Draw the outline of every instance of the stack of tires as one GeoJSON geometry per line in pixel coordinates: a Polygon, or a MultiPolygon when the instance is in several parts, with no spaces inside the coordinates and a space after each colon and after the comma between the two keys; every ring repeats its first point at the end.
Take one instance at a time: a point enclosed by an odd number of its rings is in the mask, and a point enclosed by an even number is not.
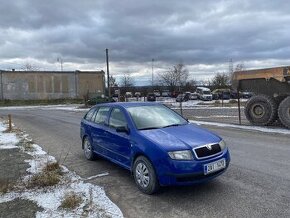
{"type": "Polygon", "coordinates": [[[249,99],[245,107],[245,115],[246,117],[252,124],[261,126],[270,125],[276,121],[277,119],[286,127],[290,129],[290,96],[279,96],[275,98],[270,96],[264,95],[256,95],[249,99]]]}

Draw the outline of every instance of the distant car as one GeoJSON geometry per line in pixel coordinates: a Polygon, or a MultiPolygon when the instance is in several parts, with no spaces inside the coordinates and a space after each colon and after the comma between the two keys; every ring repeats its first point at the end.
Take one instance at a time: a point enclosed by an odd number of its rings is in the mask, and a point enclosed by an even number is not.
{"type": "Polygon", "coordinates": [[[189,100],[189,95],[187,94],[179,94],[176,98],[176,102],[185,102],[189,100]]]}
{"type": "Polygon", "coordinates": [[[153,93],[154,93],[156,97],[160,97],[161,95],[160,96],[160,91],[158,90],[154,90],[153,93]]]}
{"type": "Polygon", "coordinates": [[[92,160],[99,156],[103,157],[124,168],[131,171],[138,189],[147,194],[152,194],[157,191],[160,186],[177,185],[187,185],[206,182],[213,179],[225,172],[229,165],[230,161],[230,156],[228,148],[222,138],[207,130],[196,125],[190,123],[176,112],[161,104],[151,103],[125,103],[111,103],[94,106],[89,110],[81,121],[80,128],[80,135],[85,158],[92,160]]]}
{"type": "Polygon", "coordinates": [[[133,92],[126,92],[125,95],[125,97],[130,98],[133,96],[132,93],[133,92]]]}
{"type": "Polygon", "coordinates": [[[198,98],[198,94],[196,93],[190,93],[189,99],[192,100],[197,100],[198,98]]]}
{"type": "Polygon", "coordinates": [[[245,91],[240,93],[242,94],[240,96],[243,98],[249,99],[250,98],[254,95],[253,94],[252,92],[245,91]]]}
{"type": "Polygon", "coordinates": [[[135,92],[134,96],[137,97],[141,97],[141,93],[139,92],[135,92]]]}
{"type": "Polygon", "coordinates": [[[197,87],[196,91],[198,95],[198,97],[200,100],[207,101],[211,101],[212,99],[212,95],[210,89],[205,87],[197,87]]]}
{"type": "Polygon", "coordinates": [[[228,89],[214,89],[216,90],[212,91],[212,99],[215,100],[220,100],[218,99],[226,100],[230,99],[231,95],[230,90],[228,89]]]}
{"type": "Polygon", "coordinates": [[[149,93],[147,96],[147,101],[156,101],[156,95],[153,93],[149,93]]]}
{"type": "Polygon", "coordinates": [[[164,90],[163,92],[162,90],[161,96],[164,97],[169,97],[170,95],[170,94],[169,90],[164,90]]]}

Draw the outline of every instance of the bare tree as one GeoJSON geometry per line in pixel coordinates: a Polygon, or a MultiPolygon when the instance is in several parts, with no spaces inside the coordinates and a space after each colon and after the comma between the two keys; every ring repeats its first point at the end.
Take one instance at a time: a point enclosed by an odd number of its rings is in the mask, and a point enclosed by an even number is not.
{"type": "Polygon", "coordinates": [[[187,81],[189,74],[188,69],[187,71],[186,66],[180,63],[178,64],[168,71],[165,72],[160,75],[160,80],[162,84],[168,86],[171,92],[179,90],[180,92],[181,87],[185,85],[187,81]]]}
{"type": "Polygon", "coordinates": [[[39,70],[39,68],[35,66],[30,63],[26,62],[21,68],[22,70],[27,71],[35,71],[39,70]]]}
{"type": "Polygon", "coordinates": [[[134,81],[130,74],[129,73],[125,73],[122,78],[121,82],[121,86],[124,87],[133,87],[134,85],[134,81]]]}
{"type": "Polygon", "coordinates": [[[235,70],[236,71],[241,71],[245,70],[245,66],[244,63],[240,63],[236,65],[235,70]]]}
{"type": "Polygon", "coordinates": [[[229,86],[230,82],[230,78],[228,74],[226,73],[217,73],[213,79],[212,78],[211,84],[214,89],[221,88],[227,88],[229,86]]]}
{"type": "Polygon", "coordinates": [[[110,88],[111,87],[118,87],[118,85],[116,81],[116,78],[111,75],[109,79],[110,88]]]}

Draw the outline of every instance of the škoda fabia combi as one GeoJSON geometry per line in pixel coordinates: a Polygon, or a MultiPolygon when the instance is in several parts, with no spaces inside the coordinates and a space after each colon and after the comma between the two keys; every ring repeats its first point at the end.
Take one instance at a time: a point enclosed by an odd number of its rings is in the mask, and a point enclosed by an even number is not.
{"type": "Polygon", "coordinates": [[[175,185],[187,185],[205,182],[214,178],[222,174],[229,167],[230,155],[226,143],[218,136],[189,122],[177,113],[162,104],[152,103],[108,103],[97,105],[91,108],[84,117],[81,122],[81,132],[82,146],[86,159],[93,160],[96,156],[101,156],[131,171],[138,188],[144,193],[151,194],[157,191],[160,186],[175,185]]]}

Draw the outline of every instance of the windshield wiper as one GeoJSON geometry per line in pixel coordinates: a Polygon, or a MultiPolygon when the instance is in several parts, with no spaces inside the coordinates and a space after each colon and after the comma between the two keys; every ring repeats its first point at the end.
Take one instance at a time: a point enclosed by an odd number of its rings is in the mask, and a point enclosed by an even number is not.
{"type": "Polygon", "coordinates": [[[147,127],[145,128],[141,128],[137,130],[145,130],[158,129],[162,127],[147,127]]]}
{"type": "Polygon", "coordinates": [[[184,124],[171,124],[169,125],[161,127],[164,128],[176,126],[180,126],[184,124]]]}

